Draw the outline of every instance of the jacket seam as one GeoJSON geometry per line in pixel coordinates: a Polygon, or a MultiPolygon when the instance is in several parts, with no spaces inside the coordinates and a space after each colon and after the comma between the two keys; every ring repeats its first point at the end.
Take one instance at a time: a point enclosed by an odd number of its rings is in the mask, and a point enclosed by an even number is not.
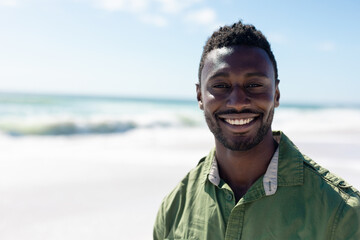
{"type": "Polygon", "coordinates": [[[337,228],[339,223],[341,214],[344,210],[345,206],[347,202],[350,197],[349,196],[346,200],[341,202],[340,205],[337,210],[333,225],[331,231],[331,236],[330,240],[336,239],[335,238],[336,228],[337,228]]]}
{"type": "Polygon", "coordinates": [[[347,200],[351,194],[350,194],[342,189],[342,188],[330,180],[320,173],[310,165],[308,164],[310,163],[305,162],[305,167],[320,177],[329,184],[334,187],[342,193],[346,195],[347,197],[346,201],[347,200]]]}

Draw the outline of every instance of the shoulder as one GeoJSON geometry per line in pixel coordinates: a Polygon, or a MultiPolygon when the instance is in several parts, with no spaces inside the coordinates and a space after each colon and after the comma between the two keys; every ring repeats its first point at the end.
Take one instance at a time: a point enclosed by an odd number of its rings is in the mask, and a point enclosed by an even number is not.
{"type": "Polygon", "coordinates": [[[360,192],[340,177],[335,175],[325,168],[321,166],[305,155],[282,133],[277,133],[278,136],[281,136],[280,144],[279,161],[280,183],[287,186],[291,185],[298,186],[297,190],[297,196],[300,200],[300,203],[314,214],[316,214],[318,219],[327,219],[328,226],[332,234],[328,236],[342,236],[334,239],[360,239],[360,192]],[[358,238],[352,238],[353,235],[358,238]]]}
{"type": "Polygon", "coordinates": [[[177,207],[181,204],[185,203],[185,199],[187,195],[191,194],[192,195],[205,183],[207,176],[207,172],[209,165],[210,158],[211,152],[208,156],[201,158],[196,167],[192,169],[186,174],[172,191],[167,195],[165,197],[162,203],[163,207],[170,208],[172,204],[177,207]]]}
{"type": "Polygon", "coordinates": [[[360,239],[360,192],[340,177],[332,173],[318,164],[307,156],[304,155],[304,184],[307,190],[311,189],[312,196],[321,200],[322,204],[320,208],[328,211],[331,220],[330,229],[330,239],[360,239]]]}
{"type": "Polygon", "coordinates": [[[318,164],[310,158],[303,154],[304,160],[304,169],[306,176],[310,178],[314,181],[318,180],[325,189],[329,191],[334,191],[336,195],[344,201],[350,203],[354,206],[360,206],[360,192],[340,177],[332,173],[328,170],[318,164]]]}
{"type": "Polygon", "coordinates": [[[191,203],[193,198],[200,192],[206,180],[207,174],[207,169],[211,160],[211,153],[207,156],[202,158],[199,162],[196,167],[189,171],[186,175],[168,195],[166,195],[162,202],[157,215],[154,227],[153,238],[157,240],[158,239],[164,239],[170,232],[174,230],[173,226],[176,226],[180,220],[183,213],[187,211],[188,207],[191,203]]]}
{"type": "Polygon", "coordinates": [[[301,152],[297,147],[286,135],[281,132],[275,132],[274,135],[280,137],[279,170],[283,183],[287,185],[290,183],[304,183],[308,190],[313,189],[321,192],[325,191],[325,193],[332,193],[331,197],[338,197],[345,201],[351,198],[360,199],[360,192],[340,177],[332,173],[301,152]]]}

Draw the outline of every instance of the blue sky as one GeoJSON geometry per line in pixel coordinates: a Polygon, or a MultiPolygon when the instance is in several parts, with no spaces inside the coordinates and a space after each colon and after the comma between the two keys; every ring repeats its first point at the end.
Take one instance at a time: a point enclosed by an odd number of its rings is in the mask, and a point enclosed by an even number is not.
{"type": "Polygon", "coordinates": [[[278,62],[281,96],[281,102],[312,103],[353,103],[360,104],[360,79],[358,74],[360,50],[360,1],[321,1],[289,1],[189,0],[14,0],[0,0],[0,91],[21,92],[85,94],[154,97],[195,98],[195,86],[199,61],[204,43],[214,29],[223,24],[230,24],[240,19],[247,23],[253,24],[268,37],[278,62]]]}

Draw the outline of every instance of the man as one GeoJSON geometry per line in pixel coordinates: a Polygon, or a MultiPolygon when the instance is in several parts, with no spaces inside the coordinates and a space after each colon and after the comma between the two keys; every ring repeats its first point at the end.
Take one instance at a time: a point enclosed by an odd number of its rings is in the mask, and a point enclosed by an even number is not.
{"type": "Polygon", "coordinates": [[[204,47],[199,70],[199,82],[196,87],[199,108],[203,110],[207,124],[215,138],[215,149],[197,165],[164,200],[159,210],[154,229],[154,239],[246,239],[251,240],[274,239],[309,239],[314,240],[349,239],[360,240],[360,196],[358,191],[314,162],[309,158],[301,154],[294,144],[281,132],[272,132],[271,126],[275,107],[279,106],[280,92],[276,61],[266,38],[253,25],[245,25],[240,22],[230,26],[223,27],[213,34],[204,47]]]}

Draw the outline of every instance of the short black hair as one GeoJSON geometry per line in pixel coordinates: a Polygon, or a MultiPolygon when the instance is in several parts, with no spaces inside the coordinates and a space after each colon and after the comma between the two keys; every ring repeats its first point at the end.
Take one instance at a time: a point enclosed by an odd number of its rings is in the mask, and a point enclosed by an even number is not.
{"type": "Polygon", "coordinates": [[[275,79],[278,79],[278,75],[277,64],[273,53],[270,44],[264,35],[252,25],[248,24],[244,24],[240,21],[231,26],[227,26],[221,27],[216,31],[212,35],[207,41],[204,47],[200,62],[198,75],[200,84],[201,80],[201,72],[204,66],[204,62],[206,57],[209,52],[215,49],[226,47],[241,45],[256,47],[263,49],[268,55],[274,67],[275,79]]]}

